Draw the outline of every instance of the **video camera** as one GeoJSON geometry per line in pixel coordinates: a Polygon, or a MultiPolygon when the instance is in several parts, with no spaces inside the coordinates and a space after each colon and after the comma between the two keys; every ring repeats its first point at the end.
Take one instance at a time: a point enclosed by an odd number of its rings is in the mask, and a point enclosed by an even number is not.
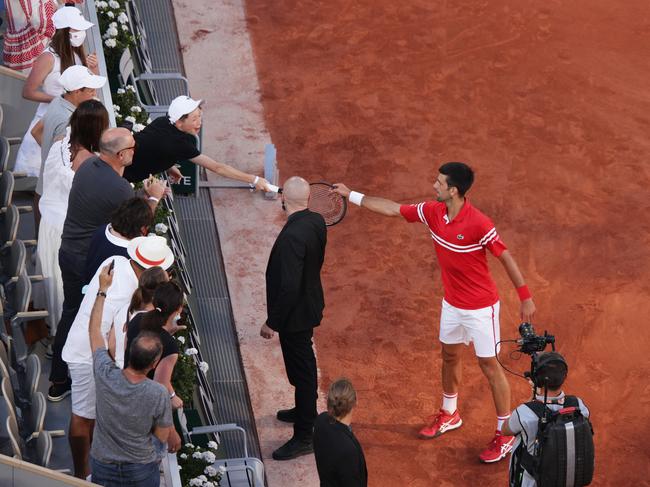
{"type": "Polygon", "coordinates": [[[519,331],[521,339],[516,341],[520,346],[519,351],[531,355],[535,354],[535,353],[544,351],[547,344],[551,344],[553,352],[555,349],[555,337],[549,334],[545,330],[544,335],[540,336],[536,335],[533,325],[527,322],[522,322],[519,327],[519,331]]]}

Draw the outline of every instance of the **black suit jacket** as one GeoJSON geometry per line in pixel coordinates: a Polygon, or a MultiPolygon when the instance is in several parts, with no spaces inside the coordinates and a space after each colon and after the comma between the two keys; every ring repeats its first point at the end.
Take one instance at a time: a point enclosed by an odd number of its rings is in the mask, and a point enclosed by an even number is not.
{"type": "Polygon", "coordinates": [[[364,454],[360,444],[350,429],[345,424],[341,423],[325,412],[319,415],[314,426],[313,443],[314,451],[321,487],[367,487],[367,471],[364,454]]]}
{"type": "Polygon", "coordinates": [[[266,272],[267,316],[267,325],[272,329],[281,333],[293,333],[307,330],[319,325],[323,315],[324,301],[320,272],[324,259],[327,234],[325,223],[321,215],[306,209],[289,216],[287,222],[278,236],[270,254],[266,272]]]}

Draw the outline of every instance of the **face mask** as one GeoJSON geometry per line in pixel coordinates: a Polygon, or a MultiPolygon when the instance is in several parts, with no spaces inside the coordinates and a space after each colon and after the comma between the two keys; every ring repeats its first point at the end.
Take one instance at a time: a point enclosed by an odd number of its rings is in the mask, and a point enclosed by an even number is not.
{"type": "Polygon", "coordinates": [[[179,314],[175,315],[175,316],[173,320],[174,323],[178,323],[181,317],[181,316],[182,315],[179,314]]]}
{"type": "Polygon", "coordinates": [[[80,47],[83,43],[86,37],[86,32],[84,31],[80,31],[78,32],[70,32],[69,37],[70,35],[70,44],[74,47],[80,47]]]}

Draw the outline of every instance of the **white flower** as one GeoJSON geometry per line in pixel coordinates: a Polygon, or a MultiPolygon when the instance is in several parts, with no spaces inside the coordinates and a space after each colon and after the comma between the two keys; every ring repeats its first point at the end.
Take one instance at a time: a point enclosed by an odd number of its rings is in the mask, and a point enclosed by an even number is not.
{"type": "Polygon", "coordinates": [[[97,9],[102,10],[108,7],[108,6],[107,2],[99,0],[101,1],[95,1],[95,5],[97,9]]]}
{"type": "Polygon", "coordinates": [[[207,483],[207,477],[205,475],[201,475],[197,477],[195,477],[205,483],[206,481],[207,483]]]}
{"type": "Polygon", "coordinates": [[[131,110],[131,112],[139,113],[142,112],[142,108],[141,107],[136,105],[137,106],[132,106],[130,110],[131,110]]]}
{"type": "Polygon", "coordinates": [[[127,85],[126,88],[127,91],[131,91],[131,92],[135,93],[135,91],[136,91],[134,86],[132,85],[127,85]]]}
{"type": "Polygon", "coordinates": [[[155,229],[156,233],[167,233],[168,229],[168,227],[163,223],[158,223],[155,225],[155,229]]]}
{"type": "Polygon", "coordinates": [[[214,441],[209,441],[207,445],[209,449],[217,450],[218,448],[218,444],[214,441]]]}
{"type": "Polygon", "coordinates": [[[109,27],[106,32],[106,34],[109,38],[113,38],[118,36],[119,32],[118,32],[117,28],[109,27]]]}
{"type": "Polygon", "coordinates": [[[194,445],[188,442],[188,444],[187,442],[184,446],[187,448],[194,448],[194,445]]]}
{"type": "Polygon", "coordinates": [[[123,31],[128,31],[129,29],[130,28],[126,25],[124,24],[121,26],[123,31]]]}
{"type": "Polygon", "coordinates": [[[118,24],[116,22],[112,22],[109,24],[109,28],[117,28],[118,24]]]}
{"type": "Polygon", "coordinates": [[[120,7],[120,3],[115,0],[109,0],[108,4],[111,8],[115,9],[119,9],[120,7]]]}
{"type": "Polygon", "coordinates": [[[152,119],[149,117],[146,122],[147,124],[151,124],[152,123],[152,119]]]}
{"type": "Polygon", "coordinates": [[[179,455],[181,459],[185,460],[186,459],[188,458],[188,455],[184,453],[183,453],[179,455]]]}
{"type": "Polygon", "coordinates": [[[193,478],[195,479],[190,479],[189,484],[192,487],[199,487],[203,486],[204,482],[201,480],[197,478],[193,478]]]}
{"type": "Polygon", "coordinates": [[[204,469],[204,473],[209,477],[213,477],[217,475],[218,472],[217,471],[213,466],[209,465],[204,469]]]}
{"type": "Polygon", "coordinates": [[[216,461],[216,457],[215,454],[209,451],[205,451],[202,455],[203,460],[210,464],[214,463],[216,461]]]}
{"type": "Polygon", "coordinates": [[[132,128],[133,132],[138,132],[142,131],[145,127],[145,125],[137,123],[135,123],[132,128]]]}
{"type": "Polygon", "coordinates": [[[196,355],[198,354],[198,350],[195,348],[189,348],[185,350],[185,355],[190,356],[196,355]]]}
{"type": "Polygon", "coordinates": [[[116,47],[117,44],[115,39],[114,38],[110,38],[106,40],[105,39],[104,43],[107,47],[112,48],[116,47]]]}
{"type": "Polygon", "coordinates": [[[125,12],[122,12],[118,15],[117,20],[122,24],[126,24],[128,21],[128,17],[125,12]]]}
{"type": "Polygon", "coordinates": [[[182,344],[186,343],[185,342],[185,337],[181,336],[178,336],[177,338],[178,342],[180,342],[182,344]]]}
{"type": "Polygon", "coordinates": [[[226,469],[227,470],[225,466],[221,465],[218,467],[219,471],[222,475],[226,473],[226,469]]]}
{"type": "Polygon", "coordinates": [[[198,459],[202,459],[202,453],[200,452],[194,452],[192,455],[193,458],[198,459]]]}
{"type": "Polygon", "coordinates": [[[207,373],[209,369],[209,365],[204,361],[203,361],[199,363],[199,367],[202,373],[203,372],[205,374],[207,373]]]}
{"type": "Polygon", "coordinates": [[[124,94],[125,92],[126,91],[122,88],[118,88],[117,90],[117,94],[124,94]]]}
{"type": "Polygon", "coordinates": [[[203,487],[215,487],[215,484],[212,482],[208,482],[210,481],[203,483],[203,487]]]}
{"type": "Polygon", "coordinates": [[[106,14],[110,19],[111,17],[111,19],[115,17],[114,13],[113,12],[109,10],[106,14]]]}
{"type": "Polygon", "coordinates": [[[113,105],[113,108],[115,112],[119,112],[120,110],[120,106],[118,105],[113,105]]]}
{"type": "Polygon", "coordinates": [[[128,116],[124,118],[126,119],[125,120],[133,124],[135,124],[136,120],[133,116],[128,116]]]}

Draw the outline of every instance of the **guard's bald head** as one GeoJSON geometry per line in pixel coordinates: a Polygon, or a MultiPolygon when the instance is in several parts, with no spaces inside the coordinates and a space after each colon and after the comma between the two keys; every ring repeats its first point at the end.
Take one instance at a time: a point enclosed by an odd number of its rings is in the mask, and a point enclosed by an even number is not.
{"type": "Polygon", "coordinates": [[[121,150],[133,146],[133,141],[134,141],[132,133],[127,128],[109,128],[101,134],[99,147],[101,152],[115,155],[121,150]]]}
{"type": "Polygon", "coordinates": [[[290,206],[306,208],[308,206],[310,193],[310,187],[308,182],[304,179],[298,176],[294,176],[286,180],[283,189],[283,193],[285,201],[290,206]]]}

